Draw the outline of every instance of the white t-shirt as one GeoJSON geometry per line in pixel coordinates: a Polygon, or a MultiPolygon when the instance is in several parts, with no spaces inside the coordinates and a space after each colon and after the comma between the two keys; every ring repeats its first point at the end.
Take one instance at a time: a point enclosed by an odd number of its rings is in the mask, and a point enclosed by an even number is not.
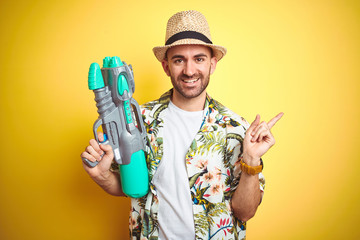
{"type": "Polygon", "coordinates": [[[189,188],[189,182],[186,167],[185,156],[202,123],[204,111],[188,112],[176,107],[171,101],[168,108],[164,110],[164,139],[163,144],[164,150],[162,159],[152,181],[156,188],[159,201],[158,219],[159,225],[159,239],[163,240],[168,239],[177,239],[191,240],[195,239],[195,231],[191,196],[189,188]]]}

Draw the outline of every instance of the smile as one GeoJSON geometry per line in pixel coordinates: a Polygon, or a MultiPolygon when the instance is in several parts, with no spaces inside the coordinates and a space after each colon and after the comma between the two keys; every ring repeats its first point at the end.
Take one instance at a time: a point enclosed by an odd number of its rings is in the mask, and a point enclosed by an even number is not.
{"type": "Polygon", "coordinates": [[[182,82],[183,81],[186,83],[193,83],[199,80],[199,78],[195,79],[185,80],[183,78],[182,82]]]}

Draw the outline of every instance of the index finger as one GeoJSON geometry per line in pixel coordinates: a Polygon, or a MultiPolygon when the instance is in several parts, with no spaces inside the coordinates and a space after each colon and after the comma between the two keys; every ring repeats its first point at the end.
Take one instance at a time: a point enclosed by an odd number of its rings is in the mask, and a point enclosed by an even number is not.
{"type": "Polygon", "coordinates": [[[97,133],[98,139],[100,143],[104,141],[104,134],[101,132],[99,132],[97,133]]]}
{"type": "Polygon", "coordinates": [[[277,121],[279,121],[284,114],[285,113],[281,112],[268,122],[268,126],[270,130],[274,125],[275,125],[277,121]]]}
{"type": "Polygon", "coordinates": [[[103,151],[100,149],[100,146],[98,142],[94,139],[91,139],[90,142],[90,146],[97,152],[103,151]]]}

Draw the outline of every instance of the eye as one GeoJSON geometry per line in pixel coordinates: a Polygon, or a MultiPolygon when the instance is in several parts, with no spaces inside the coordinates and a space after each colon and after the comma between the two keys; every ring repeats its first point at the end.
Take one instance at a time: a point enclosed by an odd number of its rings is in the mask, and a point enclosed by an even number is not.
{"type": "Polygon", "coordinates": [[[206,60],[204,58],[200,57],[195,59],[197,63],[198,62],[201,63],[199,62],[204,62],[206,60]]]}
{"type": "Polygon", "coordinates": [[[174,62],[175,64],[179,64],[183,62],[183,59],[179,58],[180,59],[175,59],[174,62]]]}

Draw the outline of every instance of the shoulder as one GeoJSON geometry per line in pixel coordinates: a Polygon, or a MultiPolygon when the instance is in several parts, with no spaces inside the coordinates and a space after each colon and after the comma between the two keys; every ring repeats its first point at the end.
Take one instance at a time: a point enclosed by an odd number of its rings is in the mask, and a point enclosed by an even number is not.
{"type": "Polygon", "coordinates": [[[246,129],[249,127],[249,124],[244,118],[225,106],[218,101],[214,99],[211,99],[210,106],[213,107],[214,111],[215,112],[222,117],[227,125],[230,125],[234,127],[241,126],[246,129]]]}
{"type": "Polygon", "coordinates": [[[141,109],[145,111],[147,110],[151,111],[157,103],[157,100],[152,100],[154,101],[150,101],[145,103],[141,105],[140,106],[141,109]]]}
{"type": "Polygon", "coordinates": [[[143,117],[148,118],[157,118],[162,111],[168,107],[170,100],[172,92],[172,89],[164,94],[158,99],[145,103],[140,106],[143,117]]]}

